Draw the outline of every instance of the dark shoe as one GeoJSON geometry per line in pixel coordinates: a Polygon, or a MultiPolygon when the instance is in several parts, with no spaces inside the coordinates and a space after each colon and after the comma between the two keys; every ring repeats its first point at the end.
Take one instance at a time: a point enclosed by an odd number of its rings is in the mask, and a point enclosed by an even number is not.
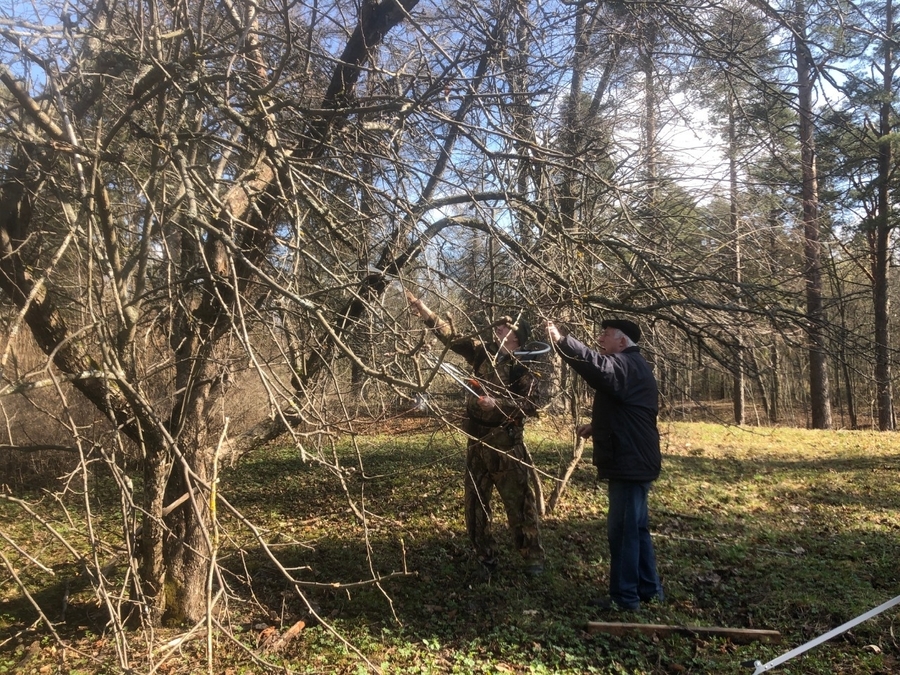
{"type": "Polygon", "coordinates": [[[541,562],[528,565],[525,569],[525,575],[531,578],[536,578],[542,576],[544,572],[544,566],[541,562]]]}
{"type": "Polygon", "coordinates": [[[641,608],[639,603],[633,605],[623,605],[607,597],[599,597],[591,599],[587,602],[587,606],[605,611],[637,611],[641,608]]]}
{"type": "Polygon", "coordinates": [[[497,572],[498,566],[496,559],[490,560],[480,560],[479,563],[478,578],[485,582],[489,582],[494,574],[497,572]]]}

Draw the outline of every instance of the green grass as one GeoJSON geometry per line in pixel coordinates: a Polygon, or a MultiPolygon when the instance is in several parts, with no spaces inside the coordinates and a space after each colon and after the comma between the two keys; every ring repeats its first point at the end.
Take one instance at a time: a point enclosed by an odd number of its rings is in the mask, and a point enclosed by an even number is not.
{"type": "MultiPolygon", "coordinates": [[[[502,512],[494,516],[501,551],[501,571],[486,582],[472,557],[462,521],[462,438],[441,431],[357,437],[355,447],[344,441],[335,449],[345,469],[342,477],[357,510],[366,510],[365,525],[355,518],[336,474],[316,462],[302,462],[296,450],[274,447],[248,457],[222,477],[221,494],[264,530],[282,564],[303,580],[323,584],[304,591],[316,614],[384,673],[753,673],[743,662],[767,661],[900,594],[900,481],[900,441],[895,434],[744,428],[679,423],[664,426],[664,470],[651,495],[651,519],[667,603],[621,619],[648,623],[773,629],[783,634],[782,645],[745,644],[701,637],[616,637],[585,632],[586,622],[597,619],[584,600],[605,591],[608,564],[604,525],[606,498],[587,459],[576,472],[559,508],[542,522],[548,565],[544,578],[527,580],[511,547],[502,512]],[[345,586],[371,577],[371,570],[389,577],[377,585],[345,586]]],[[[230,624],[235,637],[270,662],[299,673],[364,673],[366,662],[315,619],[252,539],[234,522],[223,519],[223,564],[232,594],[230,624]],[[307,626],[279,654],[256,647],[266,625],[282,632],[301,619],[307,626]]],[[[777,669],[778,673],[893,673],[899,668],[894,608],[777,669]]],[[[84,593],[82,611],[57,630],[72,642],[66,667],[74,672],[115,672],[111,639],[103,634],[102,614],[84,593]]],[[[31,640],[43,636],[40,628],[0,649],[0,672],[57,672],[61,656],[51,641],[19,671],[15,670],[31,640]]],[[[537,465],[553,474],[570,441],[566,429],[546,422],[528,432],[537,465]]],[[[6,577],[0,591],[0,631],[13,635],[34,619],[6,577]]],[[[263,670],[220,634],[215,636],[215,673],[255,673],[263,670]]],[[[164,673],[207,673],[205,639],[188,642],[158,671],[164,673]]],[[[135,671],[146,672],[148,660],[134,647],[135,671]]],[[[32,572],[28,580],[37,591],[47,578],[32,572]]],[[[9,505],[0,504],[3,517],[14,515],[9,505]]]]}

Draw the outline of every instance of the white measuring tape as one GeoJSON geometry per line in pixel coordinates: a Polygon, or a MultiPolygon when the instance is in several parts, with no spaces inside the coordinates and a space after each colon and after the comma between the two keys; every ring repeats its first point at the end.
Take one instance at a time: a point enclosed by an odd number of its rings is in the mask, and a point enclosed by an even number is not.
{"type": "Polygon", "coordinates": [[[849,621],[821,636],[796,648],[777,658],[764,664],[757,660],[753,665],[757,668],[752,675],[758,675],[770,670],[836,636],[900,603],[900,595],[849,621]]]}

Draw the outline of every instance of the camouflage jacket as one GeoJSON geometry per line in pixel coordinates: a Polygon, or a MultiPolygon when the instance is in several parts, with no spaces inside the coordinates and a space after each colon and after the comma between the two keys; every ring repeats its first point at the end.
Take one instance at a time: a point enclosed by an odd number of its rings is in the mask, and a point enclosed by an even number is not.
{"type": "Polygon", "coordinates": [[[461,336],[455,333],[447,322],[434,316],[425,319],[425,323],[445,346],[466,360],[474,377],[468,383],[474,391],[493,398],[497,406],[490,410],[484,410],[478,404],[478,396],[466,391],[466,411],[470,420],[484,427],[495,427],[511,424],[522,426],[525,418],[535,416],[539,408],[537,380],[533,372],[513,355],[497,353],[497,346],[491,342],[485,342],[477,337],[461,336]]]}

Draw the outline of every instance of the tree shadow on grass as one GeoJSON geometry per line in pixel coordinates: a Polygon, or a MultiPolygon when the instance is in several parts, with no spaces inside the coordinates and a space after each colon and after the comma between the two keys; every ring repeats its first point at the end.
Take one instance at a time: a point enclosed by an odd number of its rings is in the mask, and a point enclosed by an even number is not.
{"type": "MultiPolygon", "coordinates": [[[[461,531],[452,539],[441,533],[402,543],[389,535],[370,539],[368,550],[362,543],[336,539],[320,539],[311,555],[309,550],[281,551],[280,562],[285,567],[311,566],[321,576],[351,582],[371,578],[370,566],[383,576],[406,568],[411,574],[387,579],[376,586],[303,588],[303,593],[322,618],[352,635],[363,627],[367,633],[377,635],[386,630],[402,633],[409,642],[435,641],[464,650],[471,643],[500,643],[514,639],[527,645],[543,642],[551,633],[565,634],[570,647],[583,648],[583,627],[592,615],[583,600],[599,593],[600,580],[594,578],[597,572],[589,556],[579,558],[560,544],[560,537],[586,538],[594,535],[594,528],[585,527],[583,533],[549,520],[544,527],[545,546],[552,550],[544,576],[533,578],[524,574],[524,563],[512,548],[505,531],[497,534],[500,546],[500,567],[488,576],[474,558],[461,531]]],[[[261,561],[253,573],[255,597],[268,604],[268,614],[286,616],[285,624],[301,619],[314,624],[305,605],[278,576],[275,566],[261,561]]]]}
{"type": "MultiPolygon", "coordinates": [[[[247,460],[223,476],[222,494],[263,530],[279,565],[245,537],[243,547],[221,551],[229,592],[245,602],[231,604],[237,626],[316,624],[307,606],[287,584],[279,564],[303,581],[318,584],[301,589],[317,614],[355,643],[390,634],[414,644],[440,644],[467,654],[474,648],[527,668],[530,659],[578,658],[580,663],[601,669],[636,645],[624,639],[585,634],[585,622],[606,618],[588,608],[585,600],[605,592],[609,565],[605,537],[605,490],[597,488],[592,467],[585,465],[576,472],[558,512],[543,520],[542,533],[548,561],[544,576],[533,579],[523,574],[523,563],[513,548],[501,507],[495,513],[495,533],[501,558],[499,571],[488,578],[476,562],[464,530],[462,514],[462,458],[457,444],[428,444],[427,440],[396,438],[364,449],[362,470],[351,452],[341,456],[347,468],[341,475],[321,465],[302,462],[295,451],[275,449],[247,460]],[[353,515],[342,482],[358,510],[366,514],[365,526],[353,515]],[[373,572],[380,584],[351,585],[372,579],[373,572]]],[[[651,494],[651,523],[668,603],[637,614],[612,617],[621,621],[776,629],[794,645],[812,638],[894,596],[898,580],[892,521],[834,520],[832,507],[881,512],[896,505],[892,486],[878,485],[872,492],[828,490],[834,483],[866,486],[863,479],[884,462],[748,460],[667,455],[665,472],[651,494]],[[745,496],[732,486],[760,484],[745,496]]],[[[69,631],[102,630],[103,617],[94,604],[93,613],[66,616],[69,631]]],[[[690,640],[655,643],[638,640],[638,644],[680,663],[690,640]]],[[[29,602],[20,597],[0,603],[0,615],[21,615],[20,627],[29,620],[29,602]]],[[[884,625],[874,621],[855,630],[853,639],[877,642],[884,625]]],[[[306,631],[284,656],[300,658],[310,647],[306,631]]],[[[48,588],[41,601],[49,607],[61,601],[61,587],[48,588]]],[[[535,453],[539,466],[553,467],[559,458],[550,451],[535,453]]]]}
{"type": "MultiPolygon", "coordinates": [[[[815,504],[828,485],[826,472],[856,476],[879,468],[884,462],[715,460],[701,457],[666,456],[666,475],[651,495],[651,514],[661,572],[671,602],[656,611],[660,618],[679,622],[751,627],[772,625],[793,614],[784,608],[806,606],[823,624],[854,613],[873,588],[889,587],[897,577],[888,554],[894,542],[861,526],[818,519],[815,504]],[[716,504],[710,489],[700,489],[694,510],[673,509],[671,495],[691,483],[739,484],[753,481],[760,472],[773,474],[772,501],[757,517],[740,503],[716,504]],[[797,477],[820,476],[823,482],[805,487],[797,477]]],[[[606,590],[608,566],[604,521],[605,491],[597,490],[592,468],[586,466],[574,475],[560,513],[543,521],[543,537],[548,559],[545,577],[531,580],[522,574],[522,562],[511,546],[502,509],[495,513],[495,532],[502,557],[500,572],[487,580],[473,558],[462,524],[461,457],[418,450],[414,440],[408,447],[377,448],[365,456],[368,471],[380,479],[353,482],[353,491],[364,485],[366,511],[384,516],[368,534],[373,568],[382,575],[405,567],[416,575],[388,580],[379,588],[311,590],[324,615],[390,624],[398,622],[410,630],[435,624],[459,634],[480,635],[497,625],[525,618],[530,625],[542,616],[579,627],[592,616],[584,601],[606,590]],[[410,467],[430,467],[421,475],[410,467]]],[[[369,556],[361,537],[350,537],[353,525],[345,525],[346,537],[318,537],[313,567],[324,581],[355,581],[371,577],[369,556]]],[[[885,503],[875,495],[845,494],[840,498],[861,508],[884,509],[885,503]]],[[[335,491],[319,481],[324,501],[316,501],[316,508],[336,508],[335,491]]],[[[300,550],[284,566],[309,565],[309,551],[300,550]]],[[[536,456],[538,463],[548,467],[555,456],[536,456]]],[[[290,466],[271,469],[290,473],[290,466]]]]}

